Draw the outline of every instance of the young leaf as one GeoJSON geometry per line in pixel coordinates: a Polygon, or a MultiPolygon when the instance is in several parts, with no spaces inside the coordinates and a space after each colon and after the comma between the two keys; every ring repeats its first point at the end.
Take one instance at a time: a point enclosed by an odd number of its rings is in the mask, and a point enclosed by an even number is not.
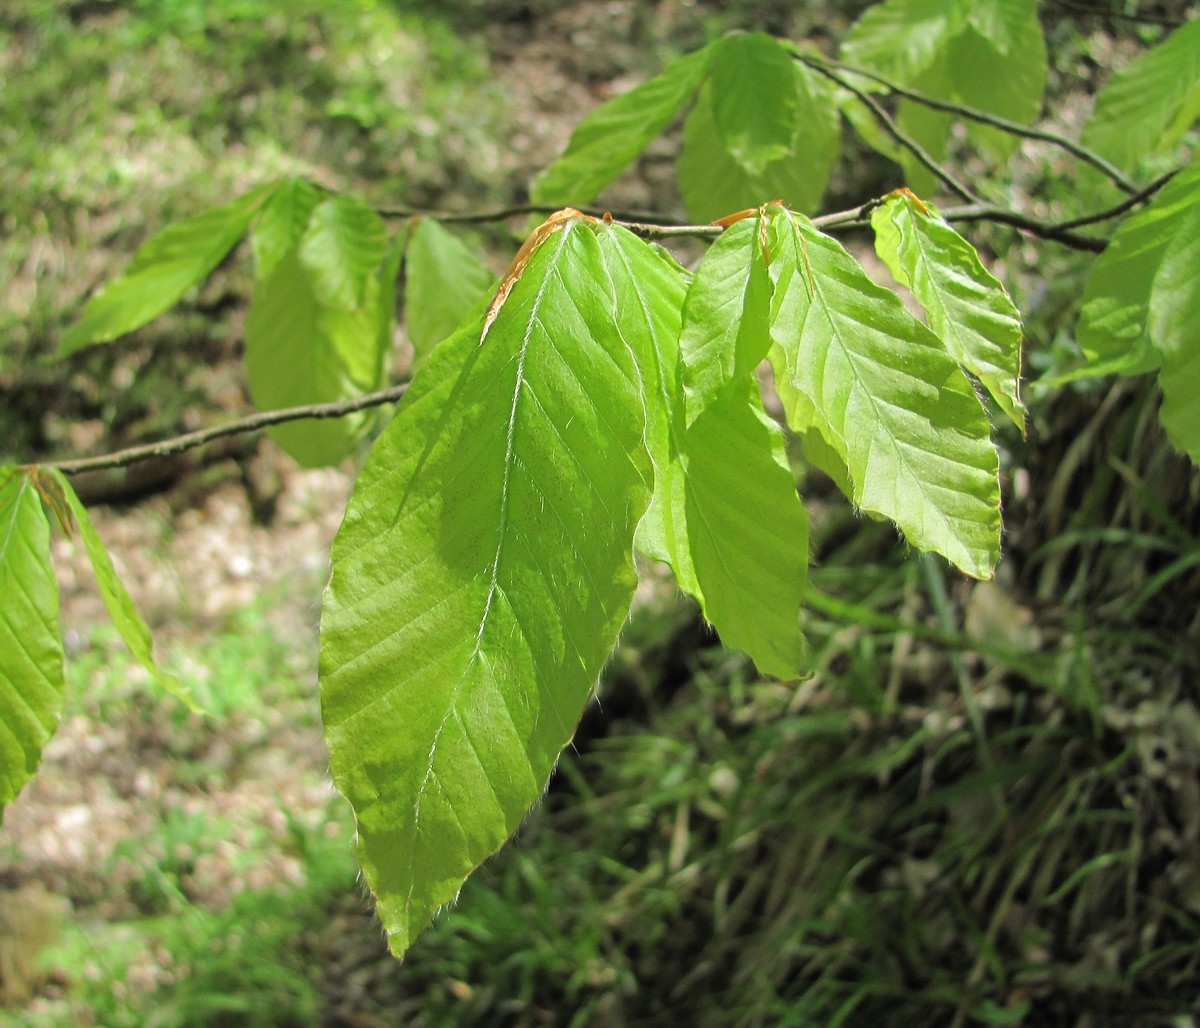
{"type": "Polygon", "coordinates": [[[1200,347],[1196,328],[1200,323],[1200,188],[1195,188],[1192,207],[1175,227],[1174,238],[1164,253],[1161,265],[1154,279],[1148,329],[1152,345],[1160,352],[1162,364],[1159,376],[1163,397],[1160,418],[1173,444],[1200,466],[1200,347]]]}
{"type": "Polygon", "coordinates": [[[427,217],[416,220],[407,248],[405,257],[406,275],[405,304],[408,336],[414,350],[414,367],[418,365],[436,344],[451,334],[494,281],[494,276],[473,251],[437,222],[427,217]]]}
{"type": "Polygon", "coordinates": [[[36,486],[28,469],[0,466],[0,810],[15,797],[37,768],[43,748],[56,729],[62,711],[64,687],[63,655],[58,616],[58,588],[50,560],[49,527],[36,486]]]}
{"type": "Polygon", "coordinates": [[[151,675],[160,686],[180,700],[191,710],[199,711],[191,690],[158,666],[153,657],[150,629],[137,611],[132,599],[118,575],[103,543],[96,531],[88,513],[67,478],[57,468],[43,470],[58,485],[74,518],[95,574],[102,598],[113,622],[133,655],[151,675]]]}
{"type": "Polygon", "coordinates": [[[806,586],[809,559],[807,516],[798,495],[779,426],[764,413],[755,380],[735,382],[707,404],[687,430],[682,455],[685,525],[676,525],[676,537],[685,541],[704,616],[716,627],[724,644],[747,652],[761,671],[785,679],[797,677],[804,652],[799,626],[799,611],[806,586]]]}
{"type": "Polygon", "coordinates": [[[710,246],[694,275],[684,304],[680,348],[689,425],[710,400],[723,392],[734,379],[751,380],[758,364],[765,358],[770,347],[769,323],[771,283],[766,264],[766,216],[759,214],[734,223],[710,246]]]}
{"type": "Polygon", "coordinates": [[[572,203],[579,205],[589,203],[624,170],[669,123],[695,92],[706,72],[712,47],[708,46],[674,61],[658,76],[595,109],[578,123],[563,154],[537,177],[531,188],[531,201],[540,204],[572,203]]]}
{"type": "MultiPolygon", "coordinates": [[[[280,261],[270,278],[256,289],[247,318],[245,363],[251,399],[262,410],[338,400],[383,387],[385,358],[390,350],[397,254],[367,280],[361,307],[350,312],[323,306],[311,277],[294,250],[280,261]]],[[[370,411],[342,418],[295,421],[270,428],[271,437],[302,465],[312,467],[335,464],[348,454],[370,423],[370,411]]]]}
{"type": "Polygon", "coordinates": [[[1170,152],[1200,116],[1200,20],[1194,20],[1181,26],[1159,45],[1145,52],[1111,77],[1098,94],[1093,113],[1084,129],[1083,142],[1125,170],[1132,171],[1148,156],[1170,152]]]}
{"type": "Polygon", "coordinates": [[[1200,206],[1200,163],[1174,176],[1148,206],[1123,222],[1093,267],[1086,286],[1075,336],[1090,364],[1078,373],[1093,375],[1116,373],[1134,375],[1158,369],[1161,355],[1149,330],[1154,303],[1155,283],[1167,253],[1190,214],[1200,206]]]}
{"type": "Polygon", "coordinates": [[[840,121],[834,95],[828,83],[805,66],[793,61],[794,98],[798,110],[796,131],[787,144],[786,155],[763,166],[759,174],[751,174],[727,151],[714,114],[715,93],[711,83],[705,83],[684,125],[683,144],[677,166],[680,192],[690,217],[698,221],[714,220],[740,208],[753,207],[779,198],[798,210],[815,208],[824,193],[840,141],[840,121]]]}
{"type": "Polygon", "coordinates": [[[801,427],[814,426],[841,458],[853,483],[852,500],[863,508],[890,517],[914,546],[939,552],[971,576],[989,577],[999,556],[1000,515],[997,453],[990,442],[987,417],[966,376],[933,333],[910,315],[894,292],[875,285],[844,248],[801,218],[783,213],[772,219],[771,273],[775,283],[771,333],[778,346],[775,374],[803,398],[808,409],[795,412],[801,427]]]}
{"type": "Polygon", "coordinates": [[[315,295],[322,305],[351,313],[363,306],[369,284],[376,272],[387,248],[386,228],[381,218],[360,200],[350,195],[340,194],[320,202],[313,210],[299,247],[300,261],[310,273],[315,295]]]}
{"type": "Polygon", "coordinates": [[[251,236],[251,245],[255,258],[257,278],[261,281],[269,278],[285,255],[298,246],[312,214],[322,196],[322,191],[304,178],[292,177],[281,181],[256,219],[251,236]]]}
{"type": "Polygon", "coordinates": [[[800,114],[793,57],[778,41],[762,33],[737,33],[720,40],[713,50],[709,65],[714,123],[725,150],[749,177],[759,177],[769,165],[790,153],[800,114]]]}
{"type": "Polygon", "coordinates": [[[87,302],[81,319],[63,334],[60,344],[60,354],[68,355],[92,343],[110,341],[151,321],[179,301],[187,291],[205,279],[242,237],[255,213],[277,187],[275,182],[258,187],[234,201],[168,227],[157,234],[141,247],[126,271],[122,275],[108,283],[87,302]]]}
{"type": "Polygon", "coordinates": [[[909,193],[895,193],[871,214],[876,250],[900,283],[912,289],[932,328],[963,367],[978,378],[1003,411],[1024,431],[1025,409],[1019,398],[1022,327],[1019,313],[1001,284],[983,267],[974,248],[937,214],[936,209],[924,205],[909,193]]]}
{"type": "Polygon", "coordinates": [[[632,562],[633,532],[649,498],[643,407],[633,357],[615,322],[604,264],[593,228],[574,220],[546,238],[533,254],[481,344],[481,320],[441,343],[424,363],[392,422],[380,437],[356,484],[332,553],[332,574],[322,610],[321,685],[325,729],[335,781],[356,810],[360,859],[394,953],[401,954],[440,906],[452,900],[467,875],[502,844],[540,794],[590,695],[629,609],[636,578],[632,562]]]}

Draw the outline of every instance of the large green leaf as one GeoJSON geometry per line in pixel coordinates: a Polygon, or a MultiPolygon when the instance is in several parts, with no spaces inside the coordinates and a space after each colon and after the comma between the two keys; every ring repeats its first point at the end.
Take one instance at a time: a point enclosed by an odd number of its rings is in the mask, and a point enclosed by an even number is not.
{"type": "Polygon", "coordinates": [[[893,80],[910,83],[933,63],[948,38],[958,32],[962,26],[963,4],[958,0],[888,0],[870,6],[855,24],[841,45],[841,59],[850,66],[873,70],[893,80]]]}
{"type": "Polygon", "coordinates": [[[786,155],[763,166],[759,174],[750,174],[727,150],[714,113],[715,95],[712,83],[705,83],[685,123],[683,144],[677,166],[680,192],[690,217],[699,221],[713,220],[738,210],[781,199],[794,209],[813,210],[823,196],[840,142],[840,122],[832,89],[826,81],[803,65],[793,61],[794,96],[798,111],[796,132],[789,142],[786,155]]]}
{"type": "Polygon", "coordinates": [[[1200,116],[1200,20],[1193,20],[1177,29],[1163,43],[1144,53],[1109,79],[1097,97],[1093,113],[1084,129],[1083,142],[1125,169],[1133,170],[1148,156],[1170,152],[1200,116]]]}
{"type": "Polygon", "coordinates": [[[910,288],[925,311],[930,325],[960,364],[978,378],[1004,412],[1023,430],[1026,411],[1019,397],[1022,327],[1019,312],[998,280],[984,268],[974,248],[937,214],[936,209],[926,207],[909,194],[896,193],[871,214],[877,251],[899,282],[910,288]]]}
{"type": "Polygon", "coordinates": [[[531,189],[531,199],[535,204],[588,204],[624,170],[669,123],[695,92],[708,68],[711,46],[675,60],[658,76],[604,104],[587,115],[578,123],[563,154],[537,177],[531,189]]]}
{"type": "Polygon", "coordinates": [[[1161,265],[1154,279],[1148,327],[1151,342],[1161,355],[1159,379],[1163,394],[1160,418],[1173,444],[1200,466],[1200,180],[1200,176],[1194,176],[1194,202],[1175,227],[1174,237],[1164,253],[1161,265]]]}
{"type": "Polygon", "coordinates": [[[435,220],[422,218],[417,220],[407,246],[405,260],[406,276],[405,299],[407,333],[414,350],[414,366],[418,365],[435,345],[454,331],[493,283],[494,276],[473,251],[435,220]]]}
{"type": "Polygon", "coordinates": [[[334,779],[356,810],[360,859],[393,951],[400,954],[441,905],[453,900],[465,877],[506,839],[539,795],[589,696],[629,609],[636,578],[631,558],[634,529],[648,502],[650,470],[643,443],[644,413],[635,359],[616,324],[601,251],[591,227],[568,219],[533,254],[481,342],[482,321],[455,334],[432,352],[357,481],[332,553],[333,570],[322,611],[321,676],[323,714],[334,779]]]}
{"type": "Polygon", "coordinates": [[[725,150],[749,177],[759,177],[770,164],[790,154],[800,114],[793,57],[778,41],[762,33],[737,33],[723,39],[714,47],[709,65],[714,123],[725,150]]]}
{"type": "Polygon", "coordinates": [[[141,247],[125,272],[107,284],[87,302],[81,319],[63,335],[59,350],[65,356],[92,343],[110,341],[147,323],[177,303],[188,290],[199,284],[216,267],[243,235],[255,213],[276,188],[276,183],[268,183],[232,202],[168,227],[157,234],[141,247]]]}
{"type": "Polygon", "coordinates": [[[364,305],[369,287],[387,248],[386,228],[381,218],[358,198],[344,193],[320,202],[312,211],[298,251],[301,262],[309,272],[316,297],[325,306],[345,311],[355,311],[364,305]]]}
{"type": "MultiPolygon", "coordinates": [[[[245,363],[251,397],[256,406],[264,410],[338,400],[383,387],[385,359],[390,350],[394,303],[394,283],[398,254],[393,253],[367,282],[362,305],[351,312],[322,305],[312,278],[295,250],[283,257],[270,277],[256,289],[247,318],[245,363]]],[[[371,413],[365,412],[342,418],[288,422],[269,429],[273,439],[304,466],[312,467],[336,463],[349,453],[369,424],[371,413]]]]}
{"type": "Polygon", "coordinates": [[[712,398],[722,394],[735,379],[750,380],[756,368],[766,357],[770,347],[769,323],[771,284],[766,262],[765,215],[746,218],[727,228],[706,253],[696,271],[686,297],[680,343],[684,387],[687,399],[687,422],[691,423],[712,398]]]}
{"type": "Polygon", "coordinates": [[[93,569],[102,598],[114,624],[134,656],[160,686],[179,699],[193,711],[199,710],[190,689],[159,667],[153,656],[151,632],[136,608],[132,599],[116,571],[110,557],[87,512],[67,478],[58,470],[52,468],[45,472],[57,486],[74,518],[93,569]]]}
{"type": "Polygon", "coordinates": [[[27,469],[0,466],[0,809],[13,799],[37,769],[43,747],[55,731],[62,711],[64,686],[63,655],[58,616],[58,588],[50,560],[49,527],[32,473],[27,469]]]}
{"type": "Polygon", "coordinates": [[[257,276],[261,281],[269,278],[285,255],[298,247],[313,211],[322,198],[322,191],[304,178],[294,177],[281,181],[257,217],[251,236],[251,244],[255,259],[257,276]]]}
{"type": "Polygon", "coordinates": [[[859,506],[891,518],[914,546],[938,552],[976,578],[989,576],[999,556],[1000,516],[997,454],[990,441],[987,417],[964,372],[932,331],[912,317],[894,292],[875,285],[844,248],[800,217],[782,214],[772,219],[771,272],[776,285],[772,306],[773,363],[777,380],[785,380],[792,403],[805,406],[786,413],[801,427],[813,426],[840,457],[853,484],[852,500],[859,506]]]}
{"type": "Polygon", "coordinates": [[[1161,357],[1148,332],[1155,300],[1155,280],[1180,229],[1200,205],[1200,163],[1172,178],[1146,208],[1128,218],[1114,234],[1106,249],[1097,259],[1086,285],[1075,336],[1089,363],[1075,375],[1138,374],[1158,369],[1161,357]]]}

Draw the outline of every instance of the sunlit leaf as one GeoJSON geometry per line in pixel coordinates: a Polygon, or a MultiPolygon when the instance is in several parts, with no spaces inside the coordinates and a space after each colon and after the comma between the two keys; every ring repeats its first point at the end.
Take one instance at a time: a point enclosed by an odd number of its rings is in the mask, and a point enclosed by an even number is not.
{"type": "Polygon", "coordinates": [[[623,171],[670,122],[695,92],[707,70],[711,46],[673,61],[660,75],[594,109],[578,123],[563,154],[537,177],[531,189],[531,200],[536,203],[583,205],[590,202],[623,171]]]}
{"type": "Polygon", "coordinates": [[[307,180],[299,177],[282,180],[258,215],[251,234],[251,245],[255,258],[257,278],[261,280],[268,279],[285,255],[298,247],[313,211],[322,198],[322,191],[307,180]]]}
{"type": "Polygon", "coordinates": [[[190,689],[160,667],[153,658],[151,631],[136,608],[132,599],[116,571],[110,557],[87,512],[67,478],[58,469],[49,469],[43,474],[48,474],[58,485],[66,500],[93,568],[102,598],[113,622],[131,652],[159,685],[194,711],[199,709],[190,689]]]}
{"type": "Polygon", "coordinates": [[[141,247],[124,273],[108,283],[87,302],[81,319],[65,332],[60,343],[60,353],[70,354],[92,343],[110,341],[147,323],[173,306],[192,288],[204,280],[242,237],[255,213],[276,188],[275,182],[259,187],[236,200],[165,228],[141,247]]]}
{"type": "Polygon", "coordinates": [[[435,344],[450,335],[493,283],[495,277],[472,250],[435,220],[422,218],[417,220],[408,243],[405,259],[406,275],[405,302],[407,333],[414,350],[414,366],[420,363],[435,344]]]}
{"type": "Polygon", "coordinates": [[[58,616],[58,587],[50,561],[49,526],[32,475],[27,469],[0,466],[0,809],[13,799],[36,770],[44,746],[56,729],[62,712],[64,684],[63,655],[58,616]]]}
{"type": "Polygon", "coordinates": [[[312,211],[298,251],[301,262],[310,274],[316,298],[325,306],[345,311],[354,311],[363,306],[369,285],[387,248],[387,233],[382,219],[359,199],[348,194],[339,194],[321,202],[312,211]]]}
{"type": "Polygon", "coordinates": [[[978,378],[1004,412],[1023,430],[1026,411],[1019,397],[1022,327],[1019,312],[998,280],[984,268],[974,248],[931,208],[927,208],[909,194],[895,194],[871,214],[877,251],[898,281],[912,289],[915,297],[925,310],[930,325],[962,367],[978,378]]]}
{"type": "Polygon", "coordinates": [[[528,262],[481,344],[481,321],[440,344],[421,368],[396,416],[377,442],[356,486],[332,552],[333,571],[322,612],[321,677],[323,713],[334,778],[355,809],[361,862],[393,951],[400,954],[475,867],[503,843],[539,795],[596,682],[628,611],[634,588],[633,533],[649,499],[649,466],[643,443],[644,413],[634,356],[614,321],[611,291],[593,228],[575,221],[547,237],[528,262]]]}
{"type": "Polygon", "coordinates": [[[1161,44],[1145,52],[1111,77],[1098,94],[1093,113],[1084,129],[1083,142],[1126,170],[1133,170],[1148,156],[1171,152],[1183,135],[1200,117],[1200,20],[1193,20],[1179,27],[1161,44]]]}
{"type": "Polygon", "coordinates": [[[939,552],[967,573],[987,578],[998,560],[1000,528],[998,458],[990,440],[987,416],[965,375],[937,337],[908,312],[894,292],[873,284],[855,260],[837,243],[802,218],[780,214],[772,220],[773,360],[777,380],[784,380],[807,405],[798,420],[814,426],[843,461],[853,486],[851,499],[862,508],[891,518],[914,546],[939,552]]]}
{"type": "Polygon", "coordinates": [[[957,33],[962,26],[963,6],[958,0],[887,0],[870,6],[854,25],[841,45],[841,60],[850,66],[873,70],[893,80],[911,82],[931,65],[949,37],[957,33]]]}

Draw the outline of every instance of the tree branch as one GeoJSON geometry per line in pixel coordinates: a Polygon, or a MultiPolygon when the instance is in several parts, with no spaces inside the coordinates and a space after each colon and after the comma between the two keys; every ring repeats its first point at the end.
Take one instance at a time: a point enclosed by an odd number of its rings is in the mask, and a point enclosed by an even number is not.
{"type": "Polygon", "coordinates": [[[824,74],[827,68],[863,77],[883,86],[890,92],[932,109],[952,114],[996,128],[1016,136],[1044,141],[1060,147],[1095,168],[1113,181],[1119,188],[1128,193],[1136,193],[1138,188],[1127,176],[1098,153],[1060,134],[1043,129],[1027,126],[969,106],[944,101],[904,86],[876,73],[834,62],[826,62],[805,55],[797,58],[812,69],[824,74]]]}
{"type": "Polygon", "coordinates": [[[300,419],[318,419],[342,417],[358,411],[398,401],[407,389],[406,382],[380,391],[341,401],[288,408],[258,413],[238,420],[164,440],[98,456],[58,462],[43,462],[69,474],[123,467],[145,460],[165,457],[203,445],[225,436],[255,432],[277,424],[300,419]]]}
{"type": "Polygon", "coordinates": [[[852,85],[830,67],[818,62],[803,61],[813,70],[850,92],[867,108],[888,134],[912,154],[929,171],[961,199],[968,203],[981,204],[985,202],[961,183],[942,166],[914,139],[905,133],[891,116],[866,92],[852,85]]]}

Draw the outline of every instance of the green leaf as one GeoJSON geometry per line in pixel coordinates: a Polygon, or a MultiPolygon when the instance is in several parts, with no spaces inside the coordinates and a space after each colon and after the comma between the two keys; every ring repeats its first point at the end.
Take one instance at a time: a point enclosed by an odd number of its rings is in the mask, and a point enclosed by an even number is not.
{"type": "MultiPolygon", "coordinates": [[[[322,305],[312,278],[295,250],[284,256],[269,279],[256,289],[247,317],[245,366],[252,400],[259,409],[265,410],[340,400],[383,387],[385,357],[390,351],[397,252],[368,279],[361,307],[349,312],[322,305]]],[[[361,412],[341,418],[295,421],[271,427],[271,437],[303,466],[312,467],[335,464],[349,453],[371,422],[372,412],[361,412]]]]}
{"type": "Polygon", "coordinates": [[[677,165],[680,192],[690,217],[698,221],[711,221],[738,210],[781,199],[794,209],[815,209],[823,194],[840,144],[840,124],[834,93],[826,81],[795,61],[792,69],[798,113],[796,134],[791,139],[786,156],[764,166],[760,174],[750,175],[726,149],[714,113],[715,94],[711,82],[704,85],[685,123],[683,145],[677,165]]]}
{"type": "Polygon", "coordinates": [[[63,654],[58,617],[58,588],[50,559],[49,527],[33,476],[28,469],[0,466],[0,808],[9,804],[37,769],[43,748],[57,727],[62,712],[64,688],[63,654]]]}
{"type": "Polygon", "coordinates": [[[775,283],[772,328],[775,378],[786,383],[807,409],[787,410],[790,423],[794,413],[800,429],[812,424],[843,461],[853,485],[852,500],[864,509],[891,518],[915,547],[938,552],[970,575],[989,577],[999,556],[1000,516],[997,454],[990,441],[987,417],[965,374],[933,333],[910,315],[894,292],[875,285],[843,247],[801,218],[780,213],[772,222],[771,272],[775,283]]]}
{"type": "Polygon", "coordinates": [[[408,337],[414,349],[414,368],[418,365],[433,347],[457,328],[483,295],[493,286],[495,277],[470,248],[436,221],[428,218],[419,218],[414,225],[405,256],[406,276],[405,302],[408,337]]]}
{"type": "Polygon", "coordinates": [[[86,551],[93,568],[101,595],[113,623],[125,641],[130,651],[160,686],[180,700],[192,711],[200,711],[190,689],[159,667],[153,657],[151,631],[137,611],[132,599],[118,575],[103,543],[96,531],[88,513],[67,478],[58,469],[50,468],[45,471],[58,486],[76,522],[86,551]]]}
{"type": "Polygon", "coordinates": [[[766,358],[771,342],[769,330],[771,282],[766,263],[766,221],[762,214],[740,220],[725,230],[707,251],[695,272],[684,303],[680,345],[688,424],[692,422],[709,401],[724,392],[731,381],[752,379],[756,367],[766,358]]]}
{"type": "Polygon", "coordinates": [[[771,163],[787,156],[791,151],[800,116],[794,58],[778,41],[762,33],[737,33],[720,40],[713,50],[709,64],[714,123],[725,150],[749,177],[759,177],[771,163]]]}
{"type": "Polygon", "coordinates": [[[255,257],[257,278],[261,281],[269,278],[285,255],[298,247],[313,211],[322,198],[322,191],[304,178],[293,177],[281,181],[257,217],[251,236],[251,245],[255,257]]]}
{"type": "Polygon", "coordinates": [[[128,268],[122,275],[108,283],[87,302],[81,319],[64,334],[60,343],[60,353],[65,356],[93,343],[110,341],[151,321],[179,301],[187,291],[202,282],[225,257],[245,232],[255,213],[276,188],[276,183],[268,183],[230,203],[170,226],[158,233],[140,248],[128,268]]]}
{"type": "Polygon", "coordinates": [[[962,29],[962,4],[957,0],[887,0],[869,7],[851,29],[840,47],[841,61],[850,66],[873,70],[892,80],[910,83],[932,64],[948,38],[962,29]]]}
{"type": "Polygon", "coordinates": [[[316,298],[325,306],[353,312],[364,305],[369,284],[375,274],[387,248],[386,228],[381,218],[355,196],[341,194],[322,201],[313,209],[299,248],[300,261],[310,273],[316,298]]]}
{"type": "Polygon", "coordinates": [[[961,366],[978,378],[1002,410],[1024,431],[1025,409],[1019,398],[1022,329],[1020,314],[999,281],[984,268],[975,249],[936,213],[910,195],[895,194],[871,214],[876,250],[900,283],[912,289],[915,297],[925,310],[930,325],[961,366]]]}
{"type": "Polygon", "coordinates": [[[695,92],[707,70],[712,46],[675,60],[658,76],[595,109],[578,123],[563,154],[537,177],[531,189],[531,201],[538,204],[588,204],[624,170],[669,123],[695,92]]]}
{"type": "Polygon", "coordinates": [[[1111,77],[1098,94],[1092,115],[1084,129],[1083,142],[1125,170],[1132,171],[1148,156],[1169,153],[1200,116],[1200,20],[1192,20],[1174,31],[1165,41],[1143,54],[1111,77]]]}
{"type": "Polygon", "coordinates": [[[809,557],[807,516],[799,498],[780,429],[763,411],[756,381],[736,382],[708,403],[687,430],[682,454],[685,527],[676,525],[676,537],[685,540],[704,616],[715,626],[725,644],[749,653],[761,671],[784,679],[797,677],[803,656],[803,642],[799,627],[799,610],[806,586],[809,557]]]}
{"type": "Polygon", "coordinates": [[[614,318],[612,294],[595,233],[577,221],[567,221],[538,246],[481,343],[482,320],[458,332],[432,351],[395,417],[377,442],[357,482],[332,552],[332,574],[322,611],[321,682],[324,724],[335,782],[356,810],[360,859],[393,951],[401,954],[441,905],[453,900],[465,877],[504,842],[539,795],[589,696],[627,615],[636,580],[632,559],[633,533],[649,498],[643,407],[635,362],[614,318]]]}
{"type": "Polygon", "coordinates": [[[1176,225],[1173,239],[1165,251],[1160,268],[1155,276],[1149,314],[1148,330],[1152,344],[1160,354],[1162,365],[1158,380],[1164,393],[1160,417],[1174,446],[1200,465],[1200,307],[1200,175],[1194,176],[1193,204],[1176,225]]]}
{"type": "Polygon", "coordinates": [[[1160,352],[1152,343],[1149,328],[1154,301],[1155,280],[1180,227],[1200,204],[1200,163],[1174,176],[1146,208],[1124,221],[1096,261],[1085,288],[1075,336],[1090,365],[1079,374],[1141,374],[1159,368],[1160,352]]]}

